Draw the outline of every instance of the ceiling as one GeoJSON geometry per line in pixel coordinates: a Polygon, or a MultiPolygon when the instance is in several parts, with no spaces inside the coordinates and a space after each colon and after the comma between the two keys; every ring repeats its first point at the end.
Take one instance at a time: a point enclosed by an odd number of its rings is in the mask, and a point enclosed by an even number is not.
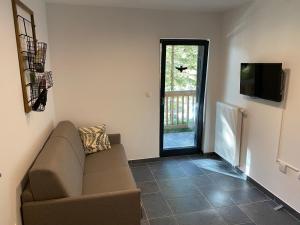
{"type": "Polygon", "coordinates": [[[171,10],[193,11],[212,12],[220,12],[228,10],[237,7],[252,0],[45,0],[49,3],[58,3],[78,5],[89,5],[93,6],[114,7],[137,8],[148,9],[171,10]]]}

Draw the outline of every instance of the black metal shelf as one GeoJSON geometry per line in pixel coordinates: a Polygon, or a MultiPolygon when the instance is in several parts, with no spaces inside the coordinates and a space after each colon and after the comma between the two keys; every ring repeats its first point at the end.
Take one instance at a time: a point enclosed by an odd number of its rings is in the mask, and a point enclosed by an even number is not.
{"type": "Polygon", "coordinates": [[[47,44],[42,42],[38,42],[36,38],[35,25],[33,11],[24,4],[19,0],[12,0],[13,7],[13,11],[16,34],[20,69],[23,93],[24,104],[25,112],[30,112],[31,110],[38,111],[44,111],[47,99],[47,90],[53,86],[52,72],[45,72],[45,65],[47,48],[47,44]],[[22,9],[22,15],[18,14],[18,9],[22,9]],[[24,12],[28,14],[28,18],[24,17],[24,12]],[[36,104],[37,102],[41,102],[41,104],[36,104]]]}

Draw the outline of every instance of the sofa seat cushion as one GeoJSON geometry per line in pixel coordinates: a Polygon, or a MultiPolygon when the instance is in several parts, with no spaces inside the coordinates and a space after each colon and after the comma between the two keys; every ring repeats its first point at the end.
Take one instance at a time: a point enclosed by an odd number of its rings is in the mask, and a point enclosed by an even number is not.
{"type": "Polygon", "coordinates": [[[122,167],[116,168],[112,167],[110,168],[112,169],[101,172],[97,172],[86,174],[84,175],[83,182],[83,195],[87,195],[104,193],[111,192],[126,190],[136,189],[136,187],[134,179],[128,166],[126,167],[122,167]]]}
{"type": "Polygon", "coordinates": [[[116,145],[111,145],[111,149],[108,151],[103,151],[92,154],[86,156],[84,172],[85,174],[97,172],[103,172],[107,170],[110,170],[114,168],[123,167],[128,166],[128,163],[123,145],[121,144],[114,144],[116,145]]]}

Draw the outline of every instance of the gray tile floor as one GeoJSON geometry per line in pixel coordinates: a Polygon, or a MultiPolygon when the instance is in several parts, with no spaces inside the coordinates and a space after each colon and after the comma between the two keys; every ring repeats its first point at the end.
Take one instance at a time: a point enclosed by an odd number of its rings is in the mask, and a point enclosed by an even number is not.
{"type": "Polygon", "coordinates": [[[195,146],[194,140],[195,138],[195,132],[178,132],[176,133],[165,133],[164,136],[164,149],[179,148],[184,147],[188,147],[195,146]]]}
{"type": "Polygon", "coordinates": [[[240,174],[226,163],[216,158],[206,158],[194,155],[190,156],[163,158],[157,161],[144,163],[131,162],[130,165],[138,186],[142,192],[143,218],[141,222],[142,225],[300,225],[299,221],[285,210],[275,211],[273,209],[276,205],[276,203],[250,183],[244,179],[244,176],[240,174]]]}

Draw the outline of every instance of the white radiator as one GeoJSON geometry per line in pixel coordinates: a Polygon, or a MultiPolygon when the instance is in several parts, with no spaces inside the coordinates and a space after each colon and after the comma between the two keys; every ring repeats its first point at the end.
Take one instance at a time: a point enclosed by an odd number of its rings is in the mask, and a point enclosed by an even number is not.
{"type": "Polygon", "coordinates": [[[239,166],[240,156],[241,130],[242,130],[242,120],[243,114],[241,108],[231,105],[220,102],[217,102],[216,109],[215,145],[215,152],[224,159],[230,163],[234,166],[239,166]]]}

